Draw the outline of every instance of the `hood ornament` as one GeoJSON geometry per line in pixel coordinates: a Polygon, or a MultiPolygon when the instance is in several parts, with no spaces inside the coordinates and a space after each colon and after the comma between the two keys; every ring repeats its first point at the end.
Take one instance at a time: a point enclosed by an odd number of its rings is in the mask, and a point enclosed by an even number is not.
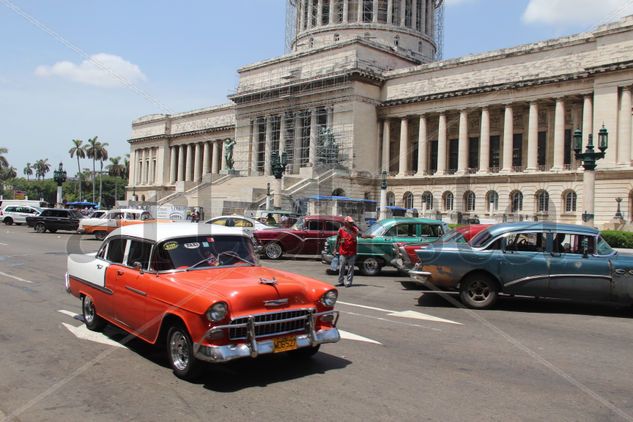
{"type": "Polygon", "coordinates": [[[272,279],[267,279],[262,277],[259,279],[259,283],[261,284],[275,286],[273,285],[277,285],[277,281],[274,276],[272,279]]]}
{"type": "Polygon", "coordinates": [[[264,305],[267,307],[271,307],[284,306],[288,305],[289,300],[286,298],[282,298],[284,299],[270,300],[264,301],[264,305]]]}

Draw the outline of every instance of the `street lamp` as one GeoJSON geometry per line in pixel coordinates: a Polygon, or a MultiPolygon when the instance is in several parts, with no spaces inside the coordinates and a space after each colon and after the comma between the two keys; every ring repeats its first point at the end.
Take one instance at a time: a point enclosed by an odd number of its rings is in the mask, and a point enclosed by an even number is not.
{"type": "Polygon", "coordinates": [[[387,172],[383,171],[381,174],[381,189],[380,194],[379,215],[379,220],[387,218],[387,172]]]}
{"type": "Polygon", "coordinates": [[[593,135],[589,134],[585,151],[582,153],[582,131],[578,129],[574,131],[574,150],[576,159],[581,160],[584,170],[583,182],[584,196],[584,211],[582,215],[582,219],[586,226],[593,226],[594,215],[595,181],[595,171],[598,159],[603,159],[608,146],[608,131],[603,125],[598,134],[598,146],[599,152],[594,150],[593,135]]]}
{"type": "Polygon", "coordinates": [[[63,205],[63,198],[62,187],[63,183],[67,180],[67,172],[63,168],[63,164],[60,162],[58,169],[53,172],[53,178],[57,185],[57,207],[62,209],[63,205]]]}

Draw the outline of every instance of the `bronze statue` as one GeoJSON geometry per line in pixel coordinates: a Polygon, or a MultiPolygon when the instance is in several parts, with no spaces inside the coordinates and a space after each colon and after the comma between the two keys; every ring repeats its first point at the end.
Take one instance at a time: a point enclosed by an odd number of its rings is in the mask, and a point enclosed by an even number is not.
{"type": "Polygon", "coordinates": [[[234,170],[233,149],[236,142],[234,139],[228,138],[224,140],[224,155],[226,167],[227,170],[234,170]]]}

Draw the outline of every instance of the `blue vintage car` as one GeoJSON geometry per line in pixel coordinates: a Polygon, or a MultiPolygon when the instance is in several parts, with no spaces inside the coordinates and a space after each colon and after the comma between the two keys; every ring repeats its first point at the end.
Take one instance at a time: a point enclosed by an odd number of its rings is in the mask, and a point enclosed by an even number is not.
{"type": "Polygon", "coordinates": [[[494,225],[476,235],[469,244],[453,243],[432,244],[416,252],[421,262],[410,273],[411,278],[420,285],[432,289],[459,291],[461,301],[468,307],[481,309],[493,307],[500,293],[505,294],[633,304],[633,256],[621,254],[612,249],[594,228],[550,222],[519,222],[494,225]]]}

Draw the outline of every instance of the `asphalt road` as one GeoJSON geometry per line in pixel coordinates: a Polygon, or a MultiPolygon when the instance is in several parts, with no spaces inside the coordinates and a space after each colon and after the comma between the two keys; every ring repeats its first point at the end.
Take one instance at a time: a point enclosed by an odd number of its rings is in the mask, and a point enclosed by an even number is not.
{"type": "MultiPolygon", "coordinates": [[[[81,321],[74,316],[81,311],[79,301],[65,293],[63,285],[67,251],[96,251],[100,242],[68,234],[37,234],[25,227],[2,227],[0,234],[0,418],[25,421],[62,421],[251,420],[359,420],[368,421],[539,420],[558,421],[633,420],[633,311],[629,308],[504,297],[494,311],[470,311],[457,306],[452,298],[401,289],[396,272],[372,278],[357,276],[353,287],[339,290],[340,327],[346,337],[337,344],[325,345],[311,361],[295,361],[280,355],[208,367],[199,383],[189,383],[174,377],[160,351],[137,340],[126,342],[124,333],[108,327],[104,335],[85,339],[81,321]]],[[[335,277],[325,275],[325,267],[314,259],[262,263],[335,283],[335,277]]]]}

